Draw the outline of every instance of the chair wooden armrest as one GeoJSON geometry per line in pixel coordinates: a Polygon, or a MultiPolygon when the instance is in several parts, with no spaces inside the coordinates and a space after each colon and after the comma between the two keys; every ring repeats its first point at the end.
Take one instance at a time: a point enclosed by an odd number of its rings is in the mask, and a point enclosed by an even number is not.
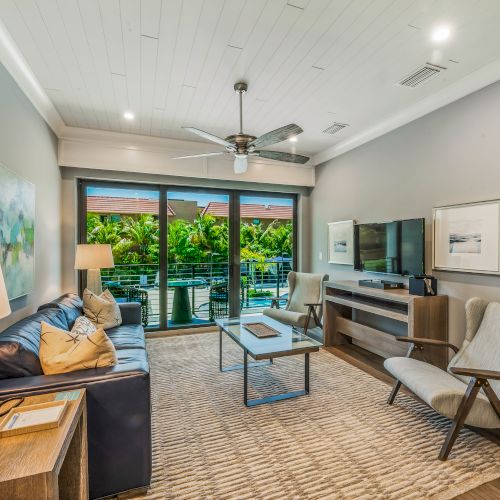
{"type": "Polygon", "coordinates": [[[279,309],[279,302],[282,301],[288,302],[287,301],[289,300],[287,298],[277,297],[272,297],[271,299],[270,297],[271,303],[271,308],[275,308],[279,309]]]}
{"type": "Polygon", "coordinates": [[[322,327],[323,326],[317,312],[316,311],[316,307],[322,307],[323,303],[304,303],[304,307],[305,306],[308,308],[307,317],[304,329],[304,333],[307,335],[308,330],[311,317],[313,317],[316,325],[322,327]]]}
{"type": "Polygon", "coordinates": [[[500,380],[500,371],[487,370],[468,368],[453,367],[449,369],[453,373],[457,375],[469,376],[484,380],[490,379],[491,380],[500,380]]]}
{"type": "Polygon", "coordinates": [[[428,345],[432,345],[446,347],[452,349],[456,354],[459,350],[459,348],[452,344],[444,341],[433,339],[429,339],[413,337],[396,337],[397,340],[403,342],[412,343],[421,346],[428,345]]]}

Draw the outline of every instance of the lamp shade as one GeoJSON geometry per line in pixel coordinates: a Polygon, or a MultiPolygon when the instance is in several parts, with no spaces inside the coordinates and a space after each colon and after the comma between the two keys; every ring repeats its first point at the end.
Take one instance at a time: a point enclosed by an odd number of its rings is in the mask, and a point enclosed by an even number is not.
{"type": "Polygon", "coordinates": [[[75,259],[75,269],[83,270],[94,269],[110,268],[114,267],[114,262],[112,252],[111,245],[107,244],[78,244],[75,259]]]}
{"type": "Polygon", "coordinates": [[[11,310],[7,293],[4,279],[1,267],[0,268],[0,318],[3,318],[7,316],[11,313],[11,310]]]}

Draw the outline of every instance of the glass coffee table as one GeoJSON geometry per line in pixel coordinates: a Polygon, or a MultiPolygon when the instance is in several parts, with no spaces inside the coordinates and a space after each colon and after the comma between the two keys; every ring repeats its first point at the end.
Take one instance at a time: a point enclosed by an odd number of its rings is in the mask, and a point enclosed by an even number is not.
{"type": "Polygon", "coordinates": [[[219,319],[215,320],[220,332],[219,343],[219,367],[221,372],[244,369],[244,405],[249,406],[255,406],[260,404],[272,402],[308,394],[310,389],[309,378],[309,369],[310,365],[309,354],[318,351],[322,344],[287,325],[283,324],[263,315],[253,315],[239,318],[219,319]],[[304,389],[292,392],[269,396],[258,399],[248,399],[248,367],[261,366],[265,364],[272,364],[274,358],[304,354],[305,360],[305,367],[304,374],[305,380],[304,389]],[[222,358],[223,354],[223,341],[224,333],[243,349],[243,364],[224,367],[222,358]],[[266,338],[259,338],[243,327],[247,323],[257,323],[265,323],[279,332],[278,336],[266,338]],[[248,362],[248,354],[253,358],[255,362],[248,362]]]}

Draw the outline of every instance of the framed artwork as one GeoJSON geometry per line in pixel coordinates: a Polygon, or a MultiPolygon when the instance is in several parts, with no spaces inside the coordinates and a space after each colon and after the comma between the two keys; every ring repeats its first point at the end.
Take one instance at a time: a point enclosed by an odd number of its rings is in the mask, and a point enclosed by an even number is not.
{"type": "Polygon", "coordinates": [[[348,221],[333,222],[328,224],[328,262],[334,264],[354,265],[353,237],[354,220],[346,220],[348,221]]]}
{"type": "Polygon", "coordinates": [[[34,185],[18,176],[0,164],[0,262],[4,275],[9,300],[26,295],[34,289],[34,250],[35,228],[35,189],[34,185]]]}
{"type": "Polygon", "coordinates": [[[444,270],[492,274],[500,274],[500,257],[499,253],[500,241],[500,200],[436,208],[433,211],[433,268],[437,270],[444,270]]]}

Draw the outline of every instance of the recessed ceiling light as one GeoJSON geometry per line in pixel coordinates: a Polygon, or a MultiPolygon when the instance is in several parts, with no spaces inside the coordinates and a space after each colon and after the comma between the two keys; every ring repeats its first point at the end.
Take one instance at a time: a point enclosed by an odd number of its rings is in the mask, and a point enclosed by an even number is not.
{"type": "Polygon", "coordinates": [[[297,142],[298,140],[297,136],[293,136],[289,138],[289,141],[292,142],[297,142]]]}
{"type": "Polygon", "coordinates": [[[451,33],[450,28],[447,26],[443,25],[435,28],[432,33],[432,40],[436,42],[440,42],[444,41],[449,38],[449,37],[451,33]]]}
{"type": "Polygon", "coordinates": [[[134,113],[130,112],[131,111],[126,111],[125,113],[124,111],[123,117],[127,120],[133,120],[135,117],[134,113]]]}

